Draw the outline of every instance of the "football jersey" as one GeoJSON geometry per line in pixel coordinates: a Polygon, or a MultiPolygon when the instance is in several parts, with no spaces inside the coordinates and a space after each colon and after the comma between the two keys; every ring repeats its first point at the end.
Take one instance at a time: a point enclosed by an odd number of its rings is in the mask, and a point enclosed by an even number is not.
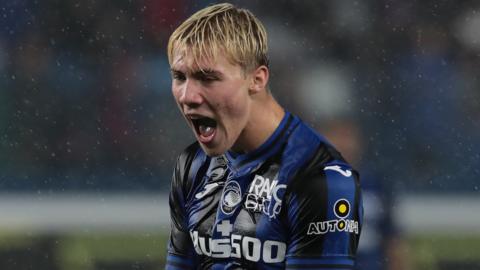
{"type": "Polygon", "coordinates": [[[166,269],[352,269],[361,231],[363,211],[358,174],[325,139],[310,128],[297,117],[287,112],[273,134],[257,150],[244,154],[228,152],[221,156],[208,157],[197,143],[192,144],[179,156],[174,172],[169,200],[171,212],[171,231],[168,249],[166,269]]]}

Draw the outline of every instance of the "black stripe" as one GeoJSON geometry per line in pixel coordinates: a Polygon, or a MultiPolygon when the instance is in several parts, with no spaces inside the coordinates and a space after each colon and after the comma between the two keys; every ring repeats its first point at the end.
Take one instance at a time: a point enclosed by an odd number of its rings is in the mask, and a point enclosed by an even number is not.
{"type": "MultiPolygon", "coordinates": [[[[328,201],[328,189],[326,177],[323,167],[319,168],[310,168],[306,170],[302,169],[298,169],[298,174],[294,176],[294,180],[289,186],[287,191],[297,196],[296,203],[300,213],[305,213],[300,217],[302,221],[290,221],[298,224],[301,229],[301,234],[304,239],[298,243],[294,256],[310,256],[314,255],[319,256],[323,253],[324,247],[324,241],[325,235],[315,235],[314,237],[307,235],[309,224],[314,221],[321,221],[327,219],[328,201]]],[[[320,144],[316,152],[314,160],[321,151],[322,153],[322,144],[320,144]]]]}
{"type": "Polygon", "coordinates": [[[351,265],[337,264],[292,264],[286,266],[286,269],[296,269],[321,268],[340,269],[353,269],[353,266],[351,265]]]}
{"type": "Polygon", "coordinates": [[[210,165],[211,158],[208,156],[206,156],[206,160],[202,163],[200,165],[197,171],[191,170],[192,165],[193,166],[194,162],[202,162],[202,160],[200,159],[194,159],[191,163],[189,169],[189,173],[188,180],[190,184],[188,191],[186,204],[186,208],[189,209],[190,205],[191,204],[195,194],[196,194],[204,187],[201,183],[210,165]]]}
{"type": "Polygon", "coordinates": [[[186,156],[186,157],[181,159],[181,163],[179,163],[180,167],[180,174],[183,178],[182,179],[182,189],[185,201],[188,196],[193,183],[193,177],[192,175],[193,173],[191,169],[193,163],[195,158],[198,153],[200,147],[198,142],[195,142],[187,148],[181,157],[186,156]]]}
{"type": "Polygon", "coordinates": [[[360,234],[362,225],[360,221],[359,205],[361,196],[360,182],[359,177],[357,172],[352,170],[353,171],[355,190],[354,207],[353,205],[354,211],[354,221],[358,221],[359,227],[359,234],[351,233],[350,236],[350,240],[349,251],[350,255],[355,255],[358,247],[360,234]]]}
{"type": "Polygon", "coordinates": [[[218,203],[214,204],[213,201],[218,200],[217,197],[220,193],[217,192],[214,196],[203,198],[202,204],[203,204],[202,208],[199,210],[197,210],[197,215],[201,217],[196,223],[192,229],[193,230],[199,230],[199,228],[206,220],[210,219],[214,220],[211,222],[214,222],[215,218],[218,207],[218,203]],[[209,197],[209,201],[204,200],[209,197]],[[204,210],[207,209],[206,211],[204,210]]]}
{"type": "Polygon", "coordinates": [[[167,259],[167,265],[170,265],[178,268],[185,269],[191,269],[192,266],[190,265],[174,262],[169,262],[167,259]]]}
{"type": "MultiPolygon", "coordinates": [[[[322,220],[327,220],[328,206],[329,195],[328,188],[328,184],[327,177],[323,168],[320,172],[321,177],[320,178],[319,185],[321,185],[320,189],[321,193],[319,193],[320,208],[318,208],[321,213],[322,213],[319,220],[324,221],[322,220]]],[[[315,253],[313,254],[323,254],[324,246],[324,239],[325,235],[321,235],[321,241],[317,248],[315,253]]]]}

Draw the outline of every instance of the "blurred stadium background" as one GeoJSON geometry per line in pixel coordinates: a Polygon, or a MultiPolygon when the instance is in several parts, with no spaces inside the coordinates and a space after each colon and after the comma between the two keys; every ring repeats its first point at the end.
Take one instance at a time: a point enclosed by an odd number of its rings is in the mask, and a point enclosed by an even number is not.
{"type": "MultiPolygon", "coordinates": [[[[172,167],[176,156],[193,138],[177,111],[170,93],[170,78],[165,46],[170,32],[189,14],[215,1],[173,0],[112,1],[92,0],[13,0],[0,2],[0,270],[84,270],[163,269],[169,224],[167,195],[172,167]]],[[[360,170],[365,186],[365,208],[367,220],[360,250],[382,250],[373,261],[376,265],[362,269],[480,269],[480,78],[480,3],[476,1],[457,1],[331,0],[324,1],[233,1],[238,5],[249,8],[265,23],[270,36],[271,88],[277,99],[291,111],[299,115],[331,139],[360,170]]]]}

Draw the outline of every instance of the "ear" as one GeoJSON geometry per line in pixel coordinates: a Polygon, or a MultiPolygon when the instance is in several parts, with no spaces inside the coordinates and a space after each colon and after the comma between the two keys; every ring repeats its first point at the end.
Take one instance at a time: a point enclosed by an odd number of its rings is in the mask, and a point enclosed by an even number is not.
{"type": "Polygon", "coordinates": [[[269,70],[265,65],[261,65],[252,72],[251,83],[249,90],[250,94],[254,94],[259,93],[266,90],[269,78],[269,70]]]}

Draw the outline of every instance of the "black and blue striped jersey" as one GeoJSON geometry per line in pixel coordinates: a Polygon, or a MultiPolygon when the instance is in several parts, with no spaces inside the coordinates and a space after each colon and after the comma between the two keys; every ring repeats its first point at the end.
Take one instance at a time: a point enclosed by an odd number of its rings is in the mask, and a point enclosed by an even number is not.
{"type": "Polygon", "coordinates": [[[228,152],[222,156],[208,157],[197,143],[192,144],[179,156],[174,172],[170,196],[171,222],[171,233],[169,242],[166,269],[353,269],[362,223],[363,209],[358,174],[325,139],[310,128],[297,117],[287,112],[276,130],[267,141],[254,151],[244,154],[228,152]]]}

